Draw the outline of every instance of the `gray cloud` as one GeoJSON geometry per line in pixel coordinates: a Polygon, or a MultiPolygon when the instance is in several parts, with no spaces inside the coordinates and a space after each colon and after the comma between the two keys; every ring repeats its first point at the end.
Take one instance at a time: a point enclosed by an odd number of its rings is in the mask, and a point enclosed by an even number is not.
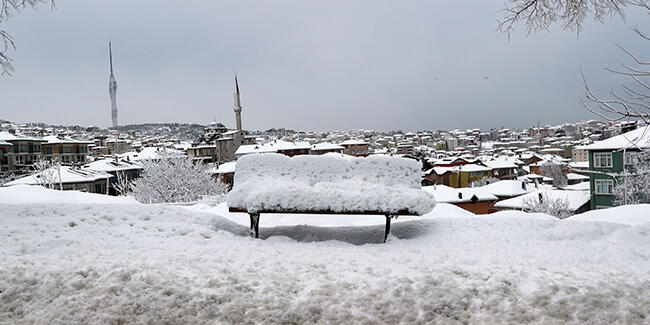
{"type": "MultiPolygon", "coordinates": [[[[241,74],[244,128],[259,129],[281,126],[299,129],[325,130],[363,128],[411,130],[449,128],[527,127],[536,124],[539,118],[542,124],[594,118],[577,103],[583,92],[577,66],[581,65],[597,90],[605,91],[621,82],[600,68],[614,65],[624,58],[614,45],[620,43],[640,53],[648,53],[648,44],[637,40],[626,25],[615,17],[604,24],[589,22],[578,39],[574,33],[557,30],[526,36],[522,27],[508,43],[505,36],[494,31],[502,1],[323,1],[319,2],[291,1],[95,1],[57,1],[57,10],[26,11],[12,18],[5,26],[17,39],[18,51],[12,53],[17,71],[13,78],[0,77],[0,119],[109,126],[107,39],[113,40],[121,124],[147,122],[192,122],[207,123],[215,118],[232,127],[234,123],[232,110],[233,72],[241,74]]],[[[647,14],[631,11],[627,22],[640,23],[642,28],[650,30],[647,14]]]]}

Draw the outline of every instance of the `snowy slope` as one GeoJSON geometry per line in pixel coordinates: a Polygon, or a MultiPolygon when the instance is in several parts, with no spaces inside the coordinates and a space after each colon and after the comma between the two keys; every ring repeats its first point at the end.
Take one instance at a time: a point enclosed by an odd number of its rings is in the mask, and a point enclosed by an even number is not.
{"type": "Polygon", "coordinates": [[[608,222],[626,224],[635,226],[650,223],[650,205],[630,205],[611,208],[588,211],[584,213],[572,216],[566,219],[568,221],[589,221],[608,222]]]}
{"type": "Polygon", "coordinates": [[[650,224],[631,226],[611,223],[526,219],[457,218],[454,206],[442,205],[425,218],[394,223],[390,242],[382,245],[383,225],[347,227],[283,226],[266,228],[262,217],[261,241],[247,238],[248,228],[215,214],[162,205],[115,204],[99,205],[62,203],[54,206],[50,204],[0,204],[0,262],[0,323],[214,323],[505,323],[645,323],[650,317],[650,224]]]}

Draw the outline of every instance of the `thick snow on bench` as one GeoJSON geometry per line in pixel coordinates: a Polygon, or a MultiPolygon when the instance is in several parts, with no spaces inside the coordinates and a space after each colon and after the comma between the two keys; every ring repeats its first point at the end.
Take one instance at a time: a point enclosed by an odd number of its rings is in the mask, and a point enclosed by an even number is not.
{"type": "Polygon", "coordinates": [[[420,163],[411,159],[389,156],[372,156],[365,158],[359,158],[334,154],[315,156],[302,155],[290,158],[282,154],[250,154],[238,160],[234,180],[234,186],[227,199],[228,206],[245,209],[249,212],[268,211],[330,211],[339,213],[348,212],[380,212],[393,213],[404,210],[420,215],[430,212],[436,204],[433,196],[421,190],[420,181],[421,174],[420,163]]]}

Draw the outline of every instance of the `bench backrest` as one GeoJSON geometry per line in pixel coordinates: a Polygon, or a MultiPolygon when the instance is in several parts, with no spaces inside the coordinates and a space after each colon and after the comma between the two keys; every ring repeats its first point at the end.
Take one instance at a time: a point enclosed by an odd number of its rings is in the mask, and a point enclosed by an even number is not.
{"type": "Polygon", "coordinates": [[[360,181],[392,187],[421,189],[421,163],[416,160],[394,156],[379,155],[360,158],[336,154],[314,155],[302,155],[291,158],[280,154],[252,154],[238,158],[234,181],[235,185],[249,181],[262,182],[270,180],[307,184],[312,186],[318,183],[335,183],[343,181],[360,181]]]}

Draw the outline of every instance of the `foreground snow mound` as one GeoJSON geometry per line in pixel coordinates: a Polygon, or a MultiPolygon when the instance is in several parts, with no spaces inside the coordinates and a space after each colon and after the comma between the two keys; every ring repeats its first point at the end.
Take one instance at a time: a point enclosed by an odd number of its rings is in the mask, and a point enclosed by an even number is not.
{"type": "Polygon", "coordinates": [[[101,194],[89,193],[74,191],[62,191],[50,189],[36,185],[16,185],[14,186],[0,187],[0,204],[63,204],[67,203],[72,204],[139,204],[132,197],[118,197],[101,194]]]}
{"type": "MultiPolygon", "coordinates": [[[[618,323],[647,323],[650,315],[650,224],[635,226],[597,222],[571,222],[529,219],[425,218],[392,224],[392,237],[388,244],[367,244],[383,242],[382,225],[355,227],[284,226],[262,229],[263,241],[247,238],[248,228],[215,215],[167,205],[141,205],[51,204],[0,205],[0,262],[0,324],[63,324],[150,323],[154,324],[235,323],[541,323],[548,324],[571,323],[603,324],[618,323]]],[[[451,205],[437,212],[456,216],[451,205]]]]}
{"type": "Polygon", "coordinates": [[[584,213],[572,216],[566,219],[568,221],[589,221],[608,222],[632,225],[641,225],[646,223],[650,223],[650,204],[639,204],[637,205],[629,205],[597,210],[588,211],[584,213]]]}
{"type": "Polygon", "coordinates": [[[405,209],[419,215],[429,213],[436,204],[431,195],[421,190],[420,182],[421,176],[420,163],[415,160],[405,158],[388,156],[372,156],[365,158],[359,158],[334,154],[319,156],[300,155],[292,158],[278,154],[250,154],[238,160],[233,189],[228,196],[228,206],[244,208],[251,212],[268,210],[349,212],[362,211],[396,212],[405,209]]]}
{"type": "Polygon", "coordinates": [[[650,301],[650,224],[634,227],[609,223],[587,223],[516,219],[442,218],[400,222],[393,225],[393,237],[389,244],[351,245],[347,243],[382,242],[381,225],[361,227],[275,227],[261,231],[266,240],[254,240],[246,237],[248,229],[215,215],[164,205],[32,205],[0,205],[0,237],[5,239],[0,254],[0,323],[59,323],[179,323],[579,323],[644,323],[649,319],[650,301]]]}

